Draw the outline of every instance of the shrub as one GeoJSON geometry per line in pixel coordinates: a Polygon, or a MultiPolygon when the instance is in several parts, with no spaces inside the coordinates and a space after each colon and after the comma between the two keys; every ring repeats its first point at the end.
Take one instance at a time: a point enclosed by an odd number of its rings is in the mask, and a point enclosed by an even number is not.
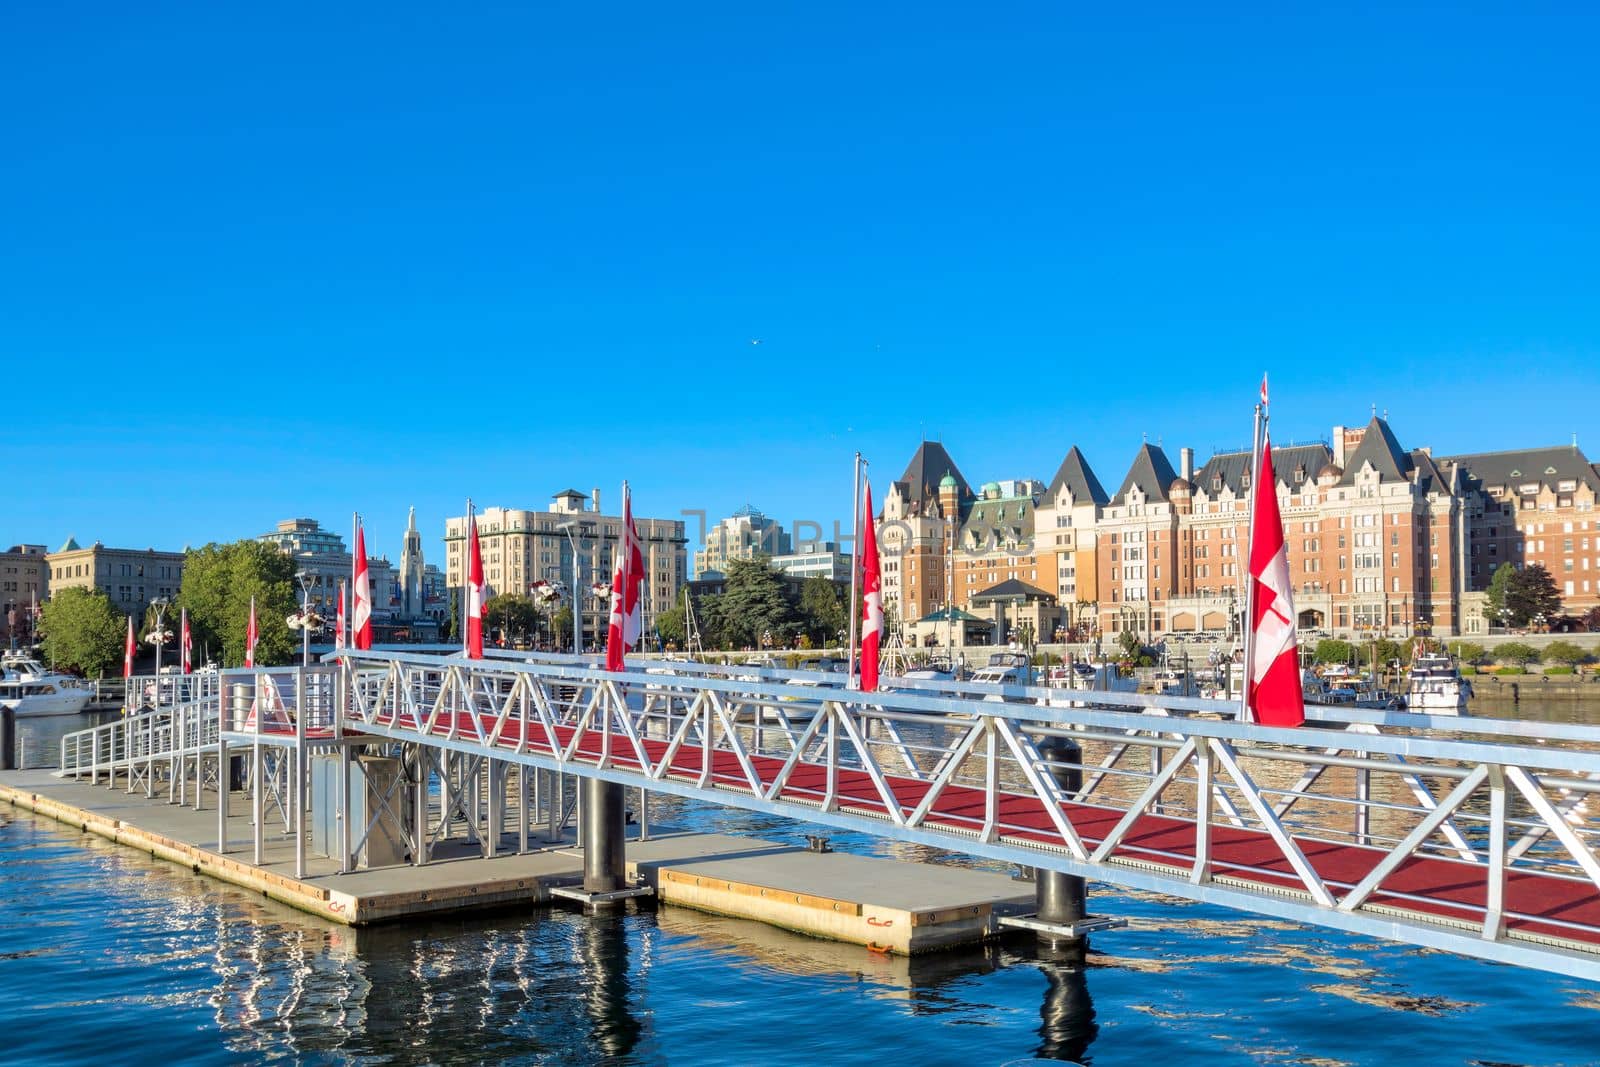
{"type": "Polygon", "coordinates": [[[1530,645],[1519,642],[1508,642],[1498,647],[1494,652],[1495,658],[1499,663],[1521,667],[1540,660],[1540,650],[1530,645]]]}
{"type": "Polygon", "coordinates": [[[1544,649],[1544,657],[1547,662],[1554,664],[1563,665],[1570,668],[1588,660],[1589,654],[1583,649],[1572,642],[1564,641],[1554,641],[1544,649]]]}
{"type": "Polygon", "coordinates": [[[1476,664],[1484,658],[1485,652],[1484,646],[1470,642],[1458,641],[1449,645],[1449,650],[1462,664],[1476,664]]]}
{"type": "Polygon", "coordinates": [[[1565,675],[1570,675],[1574,674],[1575,668],[1569,665],[1555,665],[1545,667],[1543,672],[1546,676],[1565,675]]]}

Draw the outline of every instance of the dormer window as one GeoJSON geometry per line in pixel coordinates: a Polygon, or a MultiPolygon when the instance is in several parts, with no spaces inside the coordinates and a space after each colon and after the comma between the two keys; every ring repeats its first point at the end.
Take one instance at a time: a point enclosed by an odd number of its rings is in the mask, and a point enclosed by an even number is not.
{"type": "Polygon", "coordinates": [[[1249,490],[1251,483],[1251,477],[1248,473],[1243,475],[1242,476],[1240,482],[1242,489],[1249,490]]]}
{"type": "Polygon", "coordinates": [[[1294,477],[1296,484],[1303,484],[1306,478],[1306,471],[1303,464],[1295,469],[1294,477]]]}
{"type": "Polygon", "coordinates": [[[1215,474],[1212,480],[1212,488],[1213,492],[1220,492],[1223,482],[1221,474],[1215,474]]]}

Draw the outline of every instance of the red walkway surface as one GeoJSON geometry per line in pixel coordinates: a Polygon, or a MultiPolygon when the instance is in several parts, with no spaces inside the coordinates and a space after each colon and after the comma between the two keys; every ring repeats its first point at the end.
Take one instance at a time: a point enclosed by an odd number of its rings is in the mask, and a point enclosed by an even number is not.
{"type": "MultiPolygon", "coordinates": [[[[1506,930],[1520,935],[1561,939],[1591,951],[1600,949],[1600,893],[1592,883],[1529,871],[1510,871],[1505,881],[1506,930]]],[[[1368,898],[1364,907],[1381,906],[1422,919],[1443,918],[1481,926],[1487,895],[1487,866],[1455,860],[1414,856],[1402,862],[1368,898]]],[[[1263,888],[1304,892],[1305,887],[1267,832],[1212,824],[1211,835],[1212,875],[1263,888]]],[[[1191,821],[1148,814],[1138,819],[1111,856],[1188,876],[1194,861],[1196,831],[1191,821]]],[[[1295,838],[1307,861],[1339,897],[1381,863],[1388,853],[1376,848],[1295,838]]],[[[997,831],[1002,842],[1064,846],[1044,803],[1032,794],[1000,794],[997,831]]],[[[981,832],[985,819],[984,791],[952,784],[945,788],[920,825],[972,835],[981,832]]],[[[839,811],[888,819],[888,809],[867,772],[840,768],[836,779],[839,811]]],[[[1066,802],[1061,810],[1090,851],[1108,836],[1125,813],[1118,809],[1066,802]]],[[[801,763],[793,770],[778,798],[818,806],[827,788],[827,769],[820,764],[801,763]]],[[[751,794],[750,782],[733,752],[712,752],[709,783],[720,790],[751,794]]],[[[439,717],[431,735],[448,737],[454,724],[458,739],[480,743],[495,729],[495,716],[480,716],[478,730],[468,713],[439,717]]],[[[704,768],[704,750],[685,741],[674,757],[666,776],[682,783],[698,783],[704,768]]],[[[902,776],[884,775],[902,815],[910,815],[930,789],[928,782],[902,776]]],[[[642,765],[627,735],[611,733],[611,766],[638,771],[642,765]]],[[[768,756],[748,757],[763,789],[778,777],[786,760],[768,756]]],[[[576,760],[598,765],[604,735],[587,729],[577,750],[576,760]]],[[[530,721],[527,752],[553,754],[543,725],[530,721]]],[[[520,742],[520,723],[508,719],[494,747],[514,751],[520,742]]],[[[384,726],[421,732],[413,717],[381,714],[377,721],[384,726]]],[[[658,767],[670,744],[650,738],[641,742],[653,767],[658,767]]],[[[558,725],[556,735],[563,749],[570,745],[575,729],[558,725]]]]}

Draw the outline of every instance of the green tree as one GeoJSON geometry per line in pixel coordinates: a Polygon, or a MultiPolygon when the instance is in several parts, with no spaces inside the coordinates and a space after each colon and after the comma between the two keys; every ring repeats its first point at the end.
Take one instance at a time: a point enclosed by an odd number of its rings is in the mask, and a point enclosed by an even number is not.
{"type": "Polygon", "coordinates": [[[79,671],[87,677],[98,677],[119,664],[123,656],[127,619],[116,612],[109,599],[101,590],[74,587],[60,590],[44,603],[40,629],[44,654],[56,665],[79,671]]]}
{"type": "Polygon", "coordinates": [[[657,615],[656,628],[662,640],[681,649],[686,646],[686,614],[683,607],[676,606],[657,615]]]}
{"type": "Polygon", "coordinates": [[[1354,649],[1352,645],[1348,642],[1336,639],[1321,639],[1316,644],[1314,654],[1315,662],[1320,665],[1339,664],[1347,664],[1352,661],[1354,649]]]}
{"type": "Polygon", "coordinates": [[[554,615],[551,620],[551,624],[554,645],[559,649],[569,649],[572,641],[573,627],[573,612],[570,605],[563,605],[554,615]]]}
{"type": "Polygon", "coordinates": [[[1503,611],[1508,608],[1507,599],[1507,592],[1516,574],[1516,568],[1509,562],[1500,565],[1495,571],[1486,592],[1485,617],[1493,625],[1500,625],[1504,623],[1503,611]]]}
{"type": "Polygon", "coordinates": [[[1513,625],[1523,626],[1541,614],[1547,619],[1553,619],[1560,611],[1562,601],[1554,578],[1542,564],[1533,563],[1514,573],[1506,586],[1504,599],[1505,605],[1509,610],[1513,625]]]}
{"type": "Polygon", "coordinates": [[[449,613],[443,637],[448,644],[461,641],[459,610],[461,596],[460,588],[448,589],[449,613]]]}
{"type": "Polygon", "coordinates": [[[493,630],[498,630],[502,640],[511,643],[524,639],[536,630],[540,619],[540,613],[531,598],[518,594],[502,594],[490,598],[484,606],[486,624],[493,630]]]}
{"type": "Polygon", "coordinates": [[[210,544],[186,553],[182,586],[176,603],[169,612],[187,607],[196,645],[206,643],[222,650],[223,666],[238,666],[243,664],[251,601],[255,600],[258,634],[254,662],[261,666],[291,663],[299,648],[298,635],[287,627],[286,616],[298,611],[294,582],[295,561],[274,546],[249,539],[228,544],[210,544]]]}
{"type": "Polygon", "coordinates": [[[1401,660],[1404,650],[1402,643],[1391,639],[1380,639],[1372,645],[1376,660],[1376,666],[1381,669],[1385,669],[1392,663],[1401,660]]]}
{"type": "Polygon", "coordinates": [[[1509,642],[1496,647],[1494,654],[1498,662],[1520,667],[1540,660],[1540,650],[1528,644],[1519,642],[1509,642]]]}
{"type": "Polygon", "coordinates": [[[1543,659],[1547,662],[1573,667],[1585,662],[1589,657],[1587,651],[1572,642],[1564,641],[1556,641],[1551,643],[1544,649],[1543,659]]]}
{"type": "Polygon", "coordinates": [[[843,601],[834,582],[825,576],[816,575],[806,579],[802,587],[799,608],[801,623],[805,634],[811,638],[813,644],[824,645],[835,639],[839,630],[848,626],[848,618],[843,601]]]}
{"type": "Polygon", "coordinates": [[[760,648],[763,634],[770,634],[775,644],[785,643],[800,629],[800,615],[781,576],[771,568],[768,557],[759,555],[749,560],[729,560],[726,582],[721,600],[719,624],[724,645],[731,648],[749,647],[760,648]]]}

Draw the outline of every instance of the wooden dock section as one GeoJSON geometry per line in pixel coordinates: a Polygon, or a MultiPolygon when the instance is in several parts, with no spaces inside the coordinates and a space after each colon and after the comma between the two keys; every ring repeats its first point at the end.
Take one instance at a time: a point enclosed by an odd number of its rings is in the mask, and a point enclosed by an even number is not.
{"type": "MultiPolygon", "coordinates": [[[[231,795],[228,850],[218,853],[216,809],[202,810],[57,777],[45,770],[0,772],[0,800],[246,889],[331,921],[357,926],[427,917],[446,912],[549,905],[552,888],[581,883],[583,856],[570,838],[519,855],[513,851],[487,860],[463,842],[441,848],[427,865],[386,867],[338,874],[336,860],[309,856],[305,878],[294,878],[293,838],[280,832],[267,834],[262,865],[254,866],[246,797],[231,795]]],[[[878,952],[911,955],[982,941],[999,934],[998,918],[1032,910],[1032,887],[1000,874],[839,853],[820,853],[784,844],[736,836],[657,830],[645,841],[630,839],[626,847],[629,876],[653,888],[661,902],[762,923],[819,938],[865,946],[878,952]]]]}

